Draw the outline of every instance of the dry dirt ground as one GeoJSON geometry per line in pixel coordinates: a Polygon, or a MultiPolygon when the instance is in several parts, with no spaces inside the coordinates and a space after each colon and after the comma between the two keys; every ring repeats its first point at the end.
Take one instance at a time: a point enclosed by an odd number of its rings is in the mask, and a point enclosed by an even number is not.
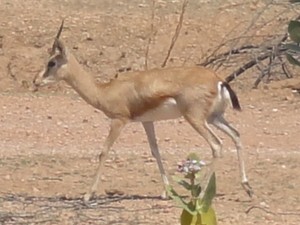
{"type": "MultiPolygon", "coordinates": [[[[83,204],[81,196],[87,189],[97,165],[97,156],[108,130],[109,120],[82,100],[65,84],[59,84],[36,93],[30,92],[30,83],[33,77],[43,66],[47,58],[47,52],[62,18],[66,17],[66,26],[62,38],[87,70],[96,73],[101,80],[111,79],[120,68],[143,69],[145,47],[149,33],[151,13],[151,1],[69,0],[60,1],[50,0],[0,0],[0,175],[1,179],[0,200],[0,224],[9,224],[179,224],[180,209],[171,201],[164,201],[159,198],[162,188],[157,166],[149,151],[144,133],[140,124],[131,124],[127,126],[115,145],[105,165],[105,173],[102,177],[102,186],[96,199],[88,205],[83,204]],[[123,196],[108,197],[103,191],[114,189],[124,192],[123,196]]],[[[235,149],[230,141],[221,134],[224,143],[224,156],[217,169],[217,187],[218,195],[214,201],[219,223],[224,225],[271,224],[298,225],[300,216],[300,169],[299,131],[300,95],[289,90],[249,89],[254,79],[239,79],[232,84],[239,96],[243,109],[242,114],[227,110],[227,118],[240,132],[244,145],[247,170],[255,195],[253,199],[249,199],[240,186],[235,149]],[[246,210],[253,206],[261,208],[253,208],[247,215],[246,210]]],[[[228,30],[249,20],[252,14],[264,7],[264,1],[190,1],[182,33],[172,54],[172,60],[169,66],[181,64],[186,60],[190,64],[197,63],[203,52],[223,38],[228,30]]],[[[211,153],[206,143],[181,119],[157,123],[157,134],[165,167],[170,175],[176,174],[176,166],[190,151],[197,151],[204,160],[211,160],[211,153]]],[[[162,1],[157,1],[155,23],[157,33],[155,41],[151,45],[149,56],[150,67],[159,66],[168,47],[171,35],[175,28],[181,1],[162,1]]]]}

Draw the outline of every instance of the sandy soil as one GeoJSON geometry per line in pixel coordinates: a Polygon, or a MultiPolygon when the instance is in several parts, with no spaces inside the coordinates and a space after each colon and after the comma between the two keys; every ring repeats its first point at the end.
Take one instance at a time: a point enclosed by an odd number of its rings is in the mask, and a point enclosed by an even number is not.
{"type": "MultiPolygon", "coordinates": [[[[88,188],[97,165],[97,157],[108,131],[109,120],[101,113],[84,102],[67,86],[61,83],[34,93],[30,92],[32,78],[43,67],[47,57],[47,52],[62,18],[66,17],[66,28],[61,36],[87,71],[95,73],[99,79],[104,81],[113,77],[120,69],[129,67],[134,70],[143,68],[145,48],[149,34],[149,21],[151,16],[150,1],[124,1],[94,0],[76,1],[32,0],[25,1],[11,0],[0,0],[0,175],[1,179],[0,202],[0,224],[179,224],[180,210],[174,202],[161,200],[162,185],[156,163],[150,154],[145,135],[140,124],[131,124],[127,126],[115,145],[105,165],[105,174],[101,177],[102,185],[96,198],[88,205],[83,204],[81,197],[88,188]],[[104,194],[104,190],[120,189],[125,195],[111,197],[104,194]]],[[[220,224],[262,224],[299,224],[300,210],[299,171],[300,157],[299,153],[300,101],[299,94],[288,89],[264,89],[252,90],[253,77],[233,81],[233,86],[239,96],[243,109],[241,114],[228,109],[226,117],[240,131],[245,150],[248,175],[256,196],[250,199],[241,188],[234,145],[218,131],[224,142],[224,155],[217,169],[217,183],[218,195],[214,202],[220,224]],[[253,206],[258,206],[247,214],[246,210],[253,206]]],[[[264,7],[262,1],[223,1],[221,5],[214,1],[191,1],[182,32],[172,56],[169,66],[181,64],[186,60],[186,64],[197,63],[205,51],[224,37],[225,32],[241,23],[248,21],[251,14],[264,7]]],[[[205,142],[182,120],[183,119],[156,123],[158,139],[164,164],[170,176],[176,174],[176,166],[190,151],[197,151],[204,160],[211,160],[211,151],[205,142]]],[[[157,1],[157,14],[155,18],[156,38],[150,47],[149,66],[154,67],[161,64],[170,40],[170,32],[174,31],[180,9],[180,1],[157,1]]]]}

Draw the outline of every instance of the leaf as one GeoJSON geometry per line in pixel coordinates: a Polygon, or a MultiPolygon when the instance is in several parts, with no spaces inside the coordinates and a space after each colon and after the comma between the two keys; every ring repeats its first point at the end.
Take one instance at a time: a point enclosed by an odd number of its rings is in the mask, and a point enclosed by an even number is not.
{"type": "MultiPolygon", "coordinates": [[[[181,225],[202,225],[201,215],[198,213],[194,215],[192,215],[188,212],[185,210],[183,210],[180,218],[181,225]]],[[[190,202],[189,205],[192,205],[192,202],[190,202]]]]}
{"type": "Polygon", "coordinates": [[[296,44],[285,44],[284,47],[288,48],[288,49],[296,52],[300,52],[300,46],[299,46],[296,44]]]}
{"type": "Polygon", "coordinates": [[[204,195],[202,199],[197,201],[197,209],[200,208],[201,212],[202,213],[206,213],[211,205],[213,199],[216,193],[216,180],[215,173],[213,173],[210,178],[207,186],[205,190],[203,191],[205,191],[204,195]]]}
{"type": "Polygon", "coordinates": [[[184,177],[187,179],[195,179],[195,173],[187,173],[184,177]]]}
{"type": "Polygon", "coordinates": [[[297,43],[300,43],[300,22],[295,20],[294,20],[290,21],[290,22],[288,26],[288,32],[290,36],[291,40],[292,40],[297,43]]]}
{"type": "MultiPolygon", "coordinates": [[[[197,215],[192,215],[185,210],[183,210],[180,219],[181,225],[217,225],[217,220],[215,212],[213,208],[211,206],[206,213],[196,214],[197,215]]],[[[188,204],[192,204],[191,202],[188,204]]]]}
{"type": "Polygon", "coordinates": [[[195,185],[196,187],[195,186],[196,191],[195,192],[195,196],[197,196],[197,198],[200,194],[202,189],[200,183],[195,185]]]}
{"type": "Polygon", "coordinates": [[[191,190],[191,185],[189,183],[182,179],[176,176],[171,177],[173,178],[173,180],[185,188],[185,189],[190,190],[191,190]]]}
{"type": "Polygon", "coordinates": [[[166,189],[168,196],[172,198],[178,205],[192,215],[196,215],[198,213],[194,210],[194,206],[192,204],[188,203],[185,202],[171,186],[169,185],[166,189]]]}
{"type": "Polygon", "coordinates": [[[215,212],[213,208],[211,207],[209,207],[208,211],[205,213],[201,213],[202,225],[217,225],[217,220],[215,212]]]}
{"type": "Polygon", "coordinates": [[[287,59],[289,62],[290,63],[293,65],[295,65],[300,66],[300,62],[291,55],[287,53],[286,55],[287,59]]]}

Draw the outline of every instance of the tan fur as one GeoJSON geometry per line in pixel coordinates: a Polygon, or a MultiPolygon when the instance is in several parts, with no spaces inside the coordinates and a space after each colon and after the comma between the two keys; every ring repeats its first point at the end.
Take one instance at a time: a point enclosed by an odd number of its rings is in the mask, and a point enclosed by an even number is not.
{"type": "Polygon", "coordinates": [[[223,96],[220,90],[220,85],[223,81],[211,70],[203,67],[184,67],[170,68],[124,73],[116,78],[107,83],[97,83],[93,75],[86,73],[72,54],[68,52],[61,41],[57,38],[53,44],[52,55],[55,50],[59,51],[51,56],[45,69],[34,78],[34,84],[37,86],[63,80],[73,87],[84,100],[88,103],[104,112],[106,116],[112,119],[110,132],[104,144],[104,148],[99,157],[99,163],[93,184],[88,192],[85,196],[85,200],[89,200],[97,189],[102,169],[103,163],[107,156],[109,150],[119,135],[122,129],[128,122],[137,121],[141,121],[145,129],[153,156],[156,158],[161,175],[164,182],[165,186],[169,185],[161,160],[155,136],[153,121],[158,120],[158,115],[165,119],[177,117],[182,115],[191,125],[209,144],[215,158],[221,153],[221,141],[210,128],[207,123],[211,123],[231,137],[235,143],[237,148],[241,175],[244,188],[250,193],[250,189],[246,175],[242,155],[242,146],[240,142],[238,132],[228,124],[222,116],[225,110],[228,101],[228,96],[223,96]],[[143,114],[148,116],[145,122],[143,114]]]}
{"type": "MultiPolygon", "coordinates": [[[[132,120],[136,117],[140,116],[147,111],[156,107],[168,98],[180,99],[188,104],[201,98],[203,105],[200,107],[209,110],[217,91],[217,82],[221,80],[212,72],[205,68],[195,67],[189,68],[170,68],[159,70],[157,69],[146,71],[125,73],[108,83],[104,84],[95,84],[94,78],[83,71],[79,73],[72,73],[68,74],[66,81],[89,103],[103,111],[109,118],[128,118],[132,120]],[[76,85],[80,83],[80,86],[76,85]],[[76,76],[78,74],[81,76],[76,76]]],[[[184,104],[182,104],[183,108],[180,110],[185,111],[184,104]]],[[[77,66],[73,67],[78,71],[77,66]]],[[[69,64],[74,65],[75,63],[69,64]]]]}

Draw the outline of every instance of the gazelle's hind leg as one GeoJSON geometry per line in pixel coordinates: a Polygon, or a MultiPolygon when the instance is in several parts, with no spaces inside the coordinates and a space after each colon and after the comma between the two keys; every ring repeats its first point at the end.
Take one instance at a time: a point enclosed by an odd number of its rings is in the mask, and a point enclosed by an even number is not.
{"type": "Polygon", "coordinates": [[[245,168],[243,156],[243,148],[241,143],[240,138],[239,132],[235,129],[224,119],[222,115],[217,115],[219,116],[214,117],[210,122],[216,127],[222,131],[226,134],[231,137],[231,138],[235,144],[237,150],[237,154],[239,163],[239,168],[242,179],[242,185],[250,197],[252,196],[253,192],[251,187],[249,184],[245,170],[245,168]]]}
{"type": "Polygon", "coordinates": [[[217,158],[221,156],[222,148],[222,143],[220,139],[217,136],[211,129],[208,125],[206,121],[203,117],[199,117],[199,113],[197,116],[189,113],[190,114],[184,115],[185,118],[194,129],[207,141],[211,148],[212,152],[214,158],[217,158]]]}
{"type": "MultiPolygon", "coordinates": [[[[222,145],[221,141],[211,129],[208,125],[205,119],[206,118],[203,114],[202,115],[200,110],[196,110],[196,111],[192,113],[190,111],[189,113],[184,115],[185,118],[196,131],[207,141],[211,148],[213,156],[213,158],[212,162],[208,168],[208,171],[206,175],[206,178],[204,178],[204,183],[202,184],[204,188],[205,189],[208,184],[209,180],[209,179],[215,170],[215,168],[217,165],[219,160],[217,159],[220,157],[222,150],[222,145]]],[[[199,196],[202,197],[204,196],[199,196]]]]}

